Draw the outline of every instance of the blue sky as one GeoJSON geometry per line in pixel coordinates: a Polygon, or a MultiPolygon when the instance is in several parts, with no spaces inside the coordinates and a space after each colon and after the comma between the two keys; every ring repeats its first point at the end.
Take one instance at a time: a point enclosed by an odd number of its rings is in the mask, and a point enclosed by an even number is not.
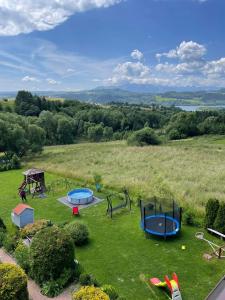
{"type": "Polygon", "coordinates": [[[131,85],[164,87],[170,89],[174,87],[208,89],[225,87],[225,0],[219,0],[78,0],[35,0],[1,0],[0,5],[0,91],[9,91],[21,89],[38,90],[72,90],[89,89],[99,86],[116,86],[131,85]]]}

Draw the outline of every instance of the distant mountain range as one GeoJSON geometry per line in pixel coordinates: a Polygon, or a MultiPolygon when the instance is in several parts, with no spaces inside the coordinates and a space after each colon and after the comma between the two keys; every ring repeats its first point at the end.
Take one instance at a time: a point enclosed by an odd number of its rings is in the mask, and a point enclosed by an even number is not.
{"type": "MultiPolygon", "coordinates": [[[[114,102],[125,102],[135,104],[146,104],[177,105],[175,106],[184,105],[197,105],[204,106],[225,105],[225,89],[221,89],[216,91],[190,91],[186,92],[180,91],[171,91],[158,93],[148,92],[141,92],[129,91],[124,89],[118,88],[109,88],[99,87],[99,88],[88,90],[72,92],[62,91],[42,91],[32,92],[38,95],[43,96],[55,98],[62,98],[70,100],[78,100],[93,103],[97,103],[104,104],[114,102]]],[[[0,98],[12,98],[16,96],[16,92],[0,92],[0,98]]]]}

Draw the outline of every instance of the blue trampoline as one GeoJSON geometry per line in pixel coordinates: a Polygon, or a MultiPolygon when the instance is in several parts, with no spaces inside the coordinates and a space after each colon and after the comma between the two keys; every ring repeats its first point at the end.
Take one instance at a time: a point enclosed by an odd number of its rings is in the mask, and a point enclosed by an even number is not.
{"type": "Polygon", "coordinates": [[[154,197],[154,202],[152,202],[145,204],[140,200],[141,216],[141,228],[148,234],[152,235],[161,236],[165,238],[171,236],[177,235],[181,228],[181,221],[182,209],[175,204],[175,202],[168,206],[163,208],[162,204],[157,202],[154,197]],[[166,207],[169,210],[165,210],[166,207]]]}

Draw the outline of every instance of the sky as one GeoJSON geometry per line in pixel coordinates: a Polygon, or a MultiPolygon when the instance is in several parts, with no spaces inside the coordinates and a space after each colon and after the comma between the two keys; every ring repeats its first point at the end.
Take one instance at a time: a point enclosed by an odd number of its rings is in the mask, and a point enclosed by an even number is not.
{"type": "Polygon", "coordinates": [[[216,89],[225,87],[225,0],[47,0],[0,0],[0,91],[15,91],[21,89],[35,91],[56,90],[63,91],[74,91],[94,88],[99,86],[114,87],[126,86],[161,87],[168,89],[175,88],[216,89]]]}

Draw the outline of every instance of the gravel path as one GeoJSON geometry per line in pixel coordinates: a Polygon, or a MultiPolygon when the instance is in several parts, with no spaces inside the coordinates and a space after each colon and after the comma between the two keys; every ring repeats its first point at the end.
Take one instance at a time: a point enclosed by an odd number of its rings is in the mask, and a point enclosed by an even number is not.
{"type": "MultiPolygon", "coordinates": [[[[75,287],[71,286],[64,291],[63,293],[58,296],[53,298],[49,298],[41,294],[39,286],[32,280],[30,278],[28,281],[28,289],[29,295],[32,300],[71,300],[71,293],[75,287]]],[[[8,263],[17,264],[16,261],[1,248],[0,251],[0,261],[4,263],[8,263]]]]}

